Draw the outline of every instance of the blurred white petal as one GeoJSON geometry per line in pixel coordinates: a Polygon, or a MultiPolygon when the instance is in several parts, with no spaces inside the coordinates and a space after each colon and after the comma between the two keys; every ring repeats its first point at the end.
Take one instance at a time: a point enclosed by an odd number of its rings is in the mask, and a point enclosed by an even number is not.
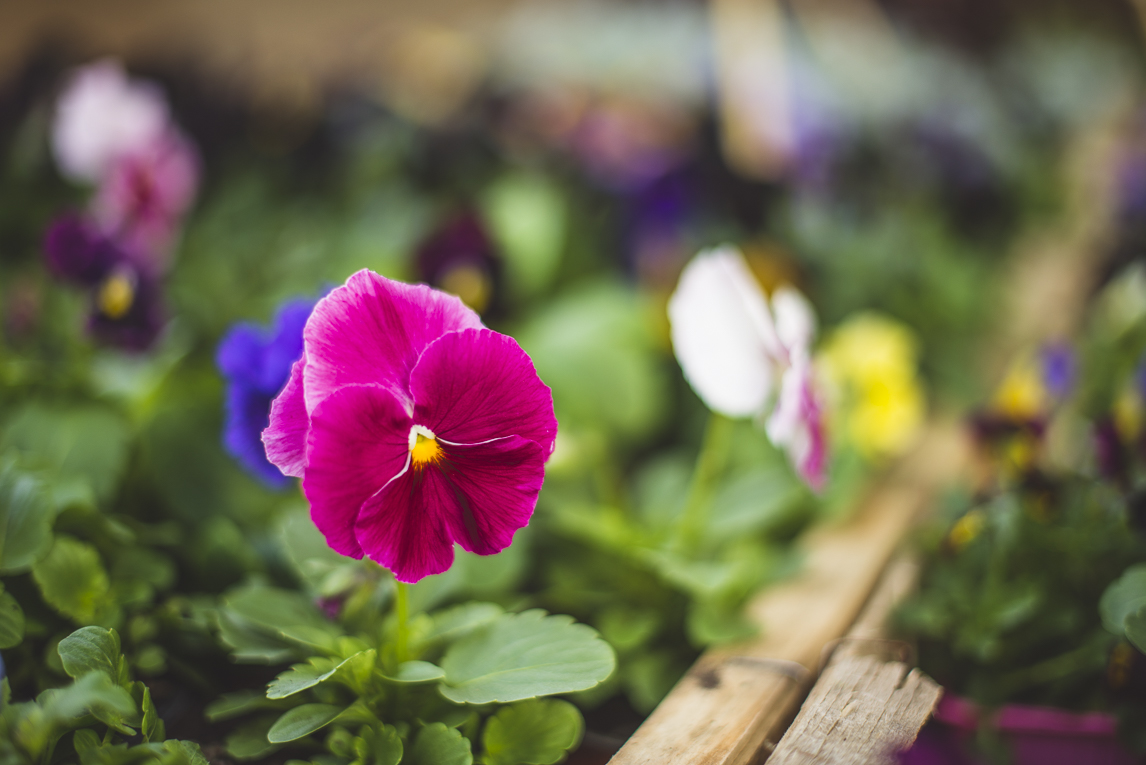
{"type": "Polygon", "coordinates": [[[807,355],[816,331],[816,318],[811,305],[803,295],[793,288],[785,286],[777,289],[772,295],[771,303],[777,334],[781,343],[793,355],[807,355]]]}
{"type": "Polygon", "coordinates": [[[700,253],[686,266],[668,306],[674,350],[686,378],[694,390],[710,409],[730,417],[747,417],[759,413],[766,403],[773,387],[774,365],[769,351],[774,349],[776,341],[765,297],[739,253],[730,246],[700,253]]]}
{"type": "Polygon", "coordinates": [[[52,130],[52,148],[61,172],[73,180],[95,182],[100,178],[117,156],[141,146],[162,135],[168,124],[168,109],[162,93],[153,85],[128,78],[118,63],[112,60],[102,60],[76,70],[59,98],[52,130]]]}

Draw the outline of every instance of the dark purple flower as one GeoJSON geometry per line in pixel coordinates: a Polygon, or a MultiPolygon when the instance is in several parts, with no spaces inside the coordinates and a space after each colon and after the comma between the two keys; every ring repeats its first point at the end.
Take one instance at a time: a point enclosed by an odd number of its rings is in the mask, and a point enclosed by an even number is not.
{"type": "Polygon", "coordinates": [[[88,324],[89,331],[100,342],[135,351],[145,351],[155,340],[163,326],[164,317],[161,305],[160,287],[157,278],[138,268],[128,259],[118,262],[96,286],[93,296],[93,304],[88,324]]]}
{"type": "Polygon", "coordinates": [[[1064,343],[1051,343],[1042,347],[1040,355],[1041,360],[1043,383],[1047,391],[1055,400],[1062,401],[1069,396],[1074,387],[1076,379],[1076,366],[1074,354],[1070,346],[1064,343]]]}
{"type": "Polygon", "coordinates": [[[1096,464],[1099,474],[1105,478],[1122,483],[1127,478],[1128,462],[1127,450],[1118,433],[1116,425],[1111,417],[1107,416],[1097,421],[1094,428],[1094,443],[1096,464]]]}
{"type": "Polygon", "coordinates": [[[636,190],[630,197],[626,236],[627,242],[626,253],[637,278],[643,283],[670,289],[694,249],[686,237],[698,207],[689,179],[684,172],[672,172],[636,190]]]}
{"type": "Polygon", "coordinates": [[[57,218],[49,227],[44,240],[44,251],[49,268],[59,279],[87,286],[93,286],[106,276],[117,262],[124,259],[125,255],[117,245],[102,233],[94,223],[76,214],[70,213],[57,218]]]}
{"type": "Polygon", "coordinates": [[[49,269],[62,280],[92,288],[92,308],[88,323],[89,332],[99,341],[131,350],[145,350],[154,340],[163,325],[160,288],[157,275],[142,267],[140,257],[117,241],[103,234],[96,225],[87,219],[73,214],[68,214],[53,222],[45,238],[45,254],[49,269]]]}
{"type": "Polygon", "coordinates": [[[227,450],[249,472],[268,486],[282,489],[290,480],[267,460],[261,437],[262,431],[268,426],[271,402],[288,381],[293,363],[301,357],[303,349],[303,329],[316,301],[312,299],[295,299],[281,306],[270,329],[245,322],[234,325],[220,342],[216,357],[218,367],[227,381],[226,406],[223,441],[227,450]]]}
{"type": "Polygon", "coordinates": [[[419,275],[426,283],[458,297],[468,306],[480,314],[485,314],[496,307],[501,278],[500,260],[492,241],[475,213],[468,211],[455,216],[429,236],[417,249],[416,264],[419,275]]]}

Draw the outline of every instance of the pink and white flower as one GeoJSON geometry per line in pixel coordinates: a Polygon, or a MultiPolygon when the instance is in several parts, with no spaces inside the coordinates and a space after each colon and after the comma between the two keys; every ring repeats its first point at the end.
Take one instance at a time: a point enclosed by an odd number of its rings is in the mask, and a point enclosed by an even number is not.
{"type": "Polygon", "coordinates": [[[121,154],[114,160],[101,180],[91,207],[94,217],[104,231],[138,250],[159,256],[169,249],[180,227],[184,215],[194,200],[198,185],[199,173],[198,155],[189,141],[172,126],[161,134],[121,154]]]}
{"type": "Polygon", "coordinates": [[[51,137],[52,148],[58,165],[64,174],[75,181],[97,183],[117,158],[160,137],[168,129],[169,115],[166,100],[159,89],[150,83],[128,78],[117,61],[105,59],[78,69],[73,75],[58,99],[51,137]]]}
{"type": "Polygon", "coordinates": [[[815,315],[806,299],[792,287],[782,287],[768,300],[737,249],[728,246],[700,253],[685,267],[668,307],[674,350],[688,383],[711,410],[732,418],[766,418],[765,429],[773,443],[785,449],[803,479],[816,490],[824,485],[826,465],[826,443],[822,411],[814,386],[811,347],[816,328],[815,315]]]}
{"type": "Polygon", "coordinates": [[[495,554],[510,544],[515,531],[529,523],[543,480],[545,463],[553,450],[557,427],[550,390],[538,377],[528,356],[513,339],[484,328],[477,315],[456,298],[423,285],[409,286],[363,270],[320,301],[305,326],[303,357],[294,365],[289,382],[272,404],[270,424],[262,436],[269,460],[286,474],[301,478],[313,520],[334,550],[357,559],[366,556],[392,570],[399,581],[412,582],[450,568],[454,542],[477,554],[495,554]]]}

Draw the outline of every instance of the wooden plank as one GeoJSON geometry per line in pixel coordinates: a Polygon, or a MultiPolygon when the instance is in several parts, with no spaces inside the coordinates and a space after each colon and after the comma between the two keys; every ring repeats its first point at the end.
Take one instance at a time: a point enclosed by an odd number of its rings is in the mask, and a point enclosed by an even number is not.
{"type": "Polygon", "coordinates": [[[768,761],[768,765],[889,765],[894,762],[893,753],[910,745],[931,713],[941,694],[941,688],[918,669],[910,669],[902,662],[885,662],[874,656],[847,656],[834,661],[814,687],[801,712],[768,761]]]}
{"type": "Polygon", "coordinates": [[[800,575],[763,593],[750,605],[749,614],[762,625],[762,637],[752,642],[708,650],[611,761],[615,765],[675,764],[738,765],[753,762],[766,742],[778,738],[804,696],[808,678],[819,665],[824,646],[848,633],[903,535],[938,485],[961,469],[967,454],[965,441],[957,425],[934,426],[908,459],[862,502],[859,511],[845,522],[816,529],[805,541],[806,561],[800,575]]]}
{"type": "Polygon", "coordinates": [[[899,653],[903,645],[883,640],[886,622],[893,608],[913,587],[918,575],[918,563],[902,555],[890,565],[856,623],[839,646],[793,722],[768,760],[768,765],[888,765],[894,761],[890,754],[908,747],[929,717],[941,693],[941,688],[927,676],[902,661],[888,661],[877,653],[899,653]]]}

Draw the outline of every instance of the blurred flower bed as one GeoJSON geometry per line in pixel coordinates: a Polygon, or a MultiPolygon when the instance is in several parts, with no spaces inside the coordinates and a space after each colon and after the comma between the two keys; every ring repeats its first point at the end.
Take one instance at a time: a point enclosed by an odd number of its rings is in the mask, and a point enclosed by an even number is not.
{"type": "MultiPolygon", "coordinates": [[[[981,398],[978,364],[998,315],[1013,243],[1061,212],[1071,191],[1062,177],[1072,141],[1115,111],[1116,99],[1048,80],[1036,45],[999,64],[1006,76],[923,49],[903,53],[943,88],[890,87],[875,106],[814,57],[793,59],[799,91],[782,173],[754,180],[727,166],[704,94],[612,91],[589,79],[493,81],[448,121],[411,121],[354,92],[332,91],[319,106],[256,106],[189,71],[41,58],[31,61],[0,100],[0,419],[0,649],[6,674],[0,724],[0,763],[187,761],[305,758],[322,765],[362,762],[556,763],[590,731],[606,748],[626,738],[706,646],[755,634],[742,609],[753,594],[799,569],[796,540],[810,525],[844,517],[861,488],[914,442],[928,415],[981,398]],[[400,586],[384,566],[334,553],[334,531],[316,528],[284,452],[262,434],[302,352],[317,301],[343,299],[360,270],[454,294],[488,327],[516,339],[551,392],[558,428],[533,517],[496,556],[459,551],[449,569],[400,586]]],[[[1138,554],[1133,539],[1090,526],[1113,577],[1138,554]]],[[[434,434],[409,445],[413,461],[434,462],[434,434]]],[[[967,514],[961,522],[968,552],[980,544],[967,514]]]]}

